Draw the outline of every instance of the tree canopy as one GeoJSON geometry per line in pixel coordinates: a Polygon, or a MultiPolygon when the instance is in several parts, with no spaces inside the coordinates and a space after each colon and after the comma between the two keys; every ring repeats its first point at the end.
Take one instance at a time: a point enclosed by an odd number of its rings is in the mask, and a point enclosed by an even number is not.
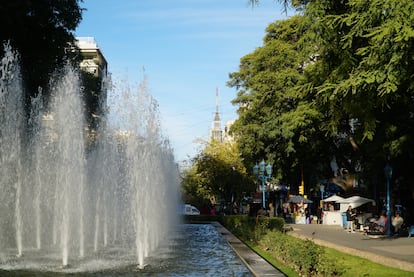
{"type": "Polygon", "coordinates": [[[313,97],[296,89],[301,85],[306,84],[307,77],[303,72],[313,53],[307,52],[303,46],[304,33],[308,30],[303,27],[304,16],[294,16],[286,20],[273,23],[268,26],[264,40],[264,45],[241,59],[240,70],[230,74],[229,85],[239,88],[238,96],[232,102],[239,105],[239,117],[233,127],[238,141],[248,163],[252,164],[258,160],[264,158],[268,159],[273,163],[276,177],[281,180],[298,184],[302,168],[312,171],[327,172],[327,166],[319,168],[312,166],[317,164],[316,160],[330,156],[329,145],[321,129],[315,127],[322,122],[323,115],[313,103],[313,97]],[[324,147],[325,151],[321,151],[324,147]]]}
{"type": "MultiPolygon", "coordinates": [[[[246,171],[236,143],[234,142],[219,142],[213,140],[207,144],[204,150],[194,159],[194,163],[192,167],[188,169],[183,179],[183,190],[185,198],[195,202],[200,201],[210,201],[211,197],[226,203],[239,203],[243,192],[250,192],[254,191],[254,185],[246,171]]],[[[206,203],[197,203],[200,205],[206,203]]]]}
{"type": "Polygon", "coordinates": [[[266,31],[263,45],[241,59],[238,72],[230,73],[229,86],[237,88],[239,93],[232,103],[239,105],[239,118],[232,129],[238,138],[241,151],[248,162],[265,157],[274,160],[286,182],[298,183],[289,171],[289,167],[299,176],[302,166],[308,179],[333,177],[329,163],[335,155],[339,167],[354,175],[358,175],[368,183],[376,183],[372,179],[383,178],[382,170],[388,158],[398,170],[399,176],[404,176],[406,184],[412,183],[414,176],[409,167],[413,157],[413,74],[414,2],[406,0],[392,0],[388,1],[374,0],[361,1],[355,0],[327,0],[293,1],[289,3],[298,10],[297,15],[270,24],[266,31]]]}
{"type": "MultiPolygon", "coordinates": [[[[10,41],[11,46],[20,53],[22,77],[25,85],[28,104],[30,100],[30,96],[36,95],[39,87],[46,88],[49,81],[50,76],[65,60],[72,53],[68,50],[68,46],[73,45],[75,39],[73,33],[80,22],[82,18],[82,10],[79,5],[83,0],[38,0],[34,1],[26,0],[17,0],[15,1],[2,1],[0,4],[0,23],[2,30],[0,33],[0,42],[10,41]]],[[[48,94],[45,90],[43,94],[48,94]]]]}

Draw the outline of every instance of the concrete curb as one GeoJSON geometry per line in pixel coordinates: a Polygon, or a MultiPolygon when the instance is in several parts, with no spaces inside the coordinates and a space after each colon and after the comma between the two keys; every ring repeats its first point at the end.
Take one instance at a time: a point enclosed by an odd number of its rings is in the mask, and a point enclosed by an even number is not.
{"type": "Polygon", "coordinates": [[[243,263],[255,277],[280,277],[285,276],[284,274],[275,268],[265,260],[237,238],[218,222],[211,222],[211,223],[223,237],[239,258],[243,263]]]}

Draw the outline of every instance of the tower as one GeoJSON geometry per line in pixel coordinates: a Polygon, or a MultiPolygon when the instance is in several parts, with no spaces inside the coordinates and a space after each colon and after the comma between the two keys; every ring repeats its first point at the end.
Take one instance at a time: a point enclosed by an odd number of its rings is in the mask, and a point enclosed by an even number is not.
{"type": "Polygon", "coordinates": [[[216,89],[216,110],[214,118],[210,132],[210,138],[211,140],[215,140],[221,142],[223,141],[223,131],[221,127],[221,123],[219,111],[219,101],[218,103],[219,95],[219,91],[217,87],[216,89]]]}

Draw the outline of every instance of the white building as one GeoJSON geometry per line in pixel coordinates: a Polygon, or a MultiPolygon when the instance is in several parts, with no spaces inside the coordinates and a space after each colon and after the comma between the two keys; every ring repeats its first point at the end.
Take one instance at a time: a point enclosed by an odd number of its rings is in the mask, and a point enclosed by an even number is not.
{"type": "Polygon", "coordinates": [[[104,78],[108,75],[107,66],[107,62],[100,49],[98,45],[93,37],[76,37],[77,45],[83,58],[82,62],[80,64],[81,69],[94,75],[97,77],[104,78]]]}

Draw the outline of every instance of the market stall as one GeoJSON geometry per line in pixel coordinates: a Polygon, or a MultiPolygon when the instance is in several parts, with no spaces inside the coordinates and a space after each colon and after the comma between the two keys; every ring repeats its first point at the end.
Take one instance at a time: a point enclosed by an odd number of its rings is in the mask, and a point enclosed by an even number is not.
{"type": "MultiPolygon", "coordinates": [[[[353,197],[346,198],[340,201],[339,200],[340,206],[340,210],[341,212],[345,212],[348,208],[350,205],[353,209],[357,209],[363,205],[368,204],[374,206],[376,205],[375,200],[359,196],[351,196],[353,197]]],[[[359,224],[363,225],[366,220],[367,219],[372,217],[373,216],[372,212],[365,211],[361,211],[357,213],[356,222],[359,224]]]]}
{"type": "Polygon", "coordinates": [[[342,227],[342,211],[341,213],[340,208],[339,201],[345,200],[343,199],[345,198],[335,195],[332,196],[322,200],[323,204],[322,224],[331,225],[341,225],[342,227]]]}
{"type": "MultiPolygon", "coordinates": [[[[363,205],[368,204],[375,206],[375,200],[359,196],[354,196],[347,198],[343,198],[339,196],[335,195],[330,197],[323,200],[325,209],[327,209],[323,211],[323,224],[332,225],[338,225],[343,226],[344,222],[343,214],[345,213],[349,206],[352,206],[353,210],[363,205]]],[[[357,216],[357,220],[359,224],[363,224],[367,218],[372,217],[372,213],[368,212],[360,212],[357,216]]]]}
{"type": "Polygon", "coordinates": [[[300,224],[306,224],[306,220],[305,211],[308,207],[308,204],[314,203],[312,201],[300,195],[290,195],[288,201],[288,202],[291,206],[290,211],[291,209],[292,213],[290,216],[292,219],[293,223],[300,224]]]}

